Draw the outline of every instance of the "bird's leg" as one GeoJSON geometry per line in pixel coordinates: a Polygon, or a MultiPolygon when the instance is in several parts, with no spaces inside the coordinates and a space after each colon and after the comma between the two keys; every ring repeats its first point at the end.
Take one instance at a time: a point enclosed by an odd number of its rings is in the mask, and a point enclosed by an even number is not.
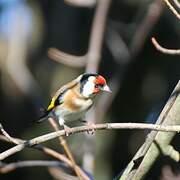
{"type": "Polygon", "coordinates": [[[89,134],[93,135],[95,132],[95,123],[91,122],[86,122],[87,125],[90,129],[86,132],[89,134]]]}
{"type": "Polygon", "coordinates": [[[90,126],[91,130],[88,130],[87,133],[93,135],[95,132],[94,128],[95,124],[92,122],[87,121],[85,118],[86,117],[79,119],[79,121],[85,123],[89,128],[90,126]]]}
{"type": "Polygon", "coordinates": [[[68,136],[71,132],[71,128],[70,128],[66,125],[64,124],[65,122],[63,118],[59,118],[59,123],[61,127],[62,125],[65,131],[65,135],[68,136]]]}
{"type": "Polygon", "coordinates": [[[65,135],[68,136],[69,136],[69,135],[72,131],[71,132],[71,128],[64,124],[63,123],[63,127],[65,131],[65,135]]]}

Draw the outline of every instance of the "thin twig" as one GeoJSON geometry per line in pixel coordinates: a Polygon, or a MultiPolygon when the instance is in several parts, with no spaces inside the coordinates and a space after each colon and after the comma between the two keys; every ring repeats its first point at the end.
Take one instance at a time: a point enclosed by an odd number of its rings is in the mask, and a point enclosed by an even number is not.
{"type": "MultiPolygon", "coordinates": [[[[127,46],[121,37],[116,30],[111,27],[107,27],[106,38],[105,38],[107,46],[108,46],[109,50],[110,50],[114,60],[116,61],[118,67],[119,64],[121,66],[129,62],[130,58],[130,53],[127,46]]],[[[101,94],[101,96],[98,101],[96,105],[96,111],[98,114],[98,122],[96,120],[96,124],[97,123],[101,123],[104,118],[104,117],[111,106],[116,96],[119,91],[121,83],[123,72],[123,70],[118,70],[120,71],[116,71],[110,78],[108,82],[109,86],[111,89],[113,93],[107,95],[106,93],[101,94]]]]}
{"type": "Polygon", "coordinates": [[[174,4],[180,9],[180,4],[179,0],[173,0],[174,4]]]}
{"type": "Polygon", "coordinates": [[[11,137],[4,129],[1,123],[0,124],[0,130],[5,137],[11,142],[15,144],[19,144],[17,140],[11,137]]]}
{"type": "Polygon", "coordinates": [[[89,45],[87,56],[87,61],[86,72],[97,72],[98,69],[101,56],[101,52],[103,40],[106,24],[107,14],[108,16],[108,11],[110,6],[111,0],[98,0],[97,5],[97,6],[93,20],[89,45]]]}
{"type": "Polygon", "coordinates": [[[180,49],[168,49],[161,46],[153,36],[151,39],[151,40],[153,44],[156,48],[158,50],[163,53],[167,54],[176,55],[180,55],[180,49]]]}
{"type": "MultiPolygon", "coordinates": [[[[129,49],[123,41],[119,34],[116,32],[115,28],[111,25],[108,29],[106,37],[107,41],[106,42],[111,53],[116,63],[123,65],[126,65],[136,57],[143,47],[149,33],[159,18],[162,12],[163,8],[162,4],[159,0],[155,0],[149,7],[147,11],[147,13],[145,17],[136,30],[132,39],[131,40],[129,49]],[[112,45],[115,44],[114,46],[112,45]],[[120,47],[118,48],[115,47],[120,47]]],[[[119,90],[124,73],[123,70],[125,67],[120,71],[117,71],[114,75],[109,81],[110,86],[114,92],[110,95],[106,96],[106,94],[102,94],[103,97],[98,101],[96,109],[97,109],[97,112],[102,112],[98,114],[98,122],[102,122],[101,121],[106,113],[117,94],[119,90]]]]}
{"type": "MultiPolygon", "coordinates": [[[[72,155],[72,154],[65,139],[63,137],[59,137],[60,144],[61,144],[64,149],[65,152],[67,156],[72,162],[74,165],[75,167],[76,164],[73,156],[72,155]]],[[[57,124],[54,119],[50,118],[49,117],[49,121],[52,126],[56,132],[57,131],[59,130],[59,126],[57,124]]]]}
{"type": "MultiPolygon", "coordinates": [[[[104,35],[106,27],[106,23],[108,12],[110,6],[111,0],[98,0],[96,10],[93,19],[91,30],[89,43],[87,55],[87,61],[85,70],[87,73],[90,72],[98,72],[100,60],[101,60],[101,56],[102,46],[104,38],[104,35]]],[[[83,157],[83,167],[93,174],[94,168],[94,159],[95,159],[93,151],[94,147],[94,139],[90,136],[86,136],[86,141],[85,139],[84,147],[86,147],[86,150],[83,157]],[[91,160],[86,161],[86,157],[91,160]]],[[[89,122],[94,123],[96,120],[96,116],[94,106],[88,113],[86,117],[86,121],[89,122]]]]}
{"type": "MultiPolygon", "coordinates": [[[[173,132],[180,132],[180,125],[170,125],[166,126],[154,124],[138,123],[106,123],[104,124],[96,124],[92,127],[87,125],[85,126],[80,126],[71,128],[69,135],[76,134],[76,133],[87,132],[94,130],[103,130],[122,129],[148,129],[156,131],[173,132]]],[[[61,130],[54,132],[50,133],[37,137],[34,138],[7,150],[1,153],[0,154],[0,160],[2,160],[24,149],[26,146],[29,147],[45,142],[61,136],[65,136],[66,134],[65,130],[61,130]]]]}
{"type": "Polygon", "coordinates": [[[64,171],[63,169],[55,167],[49,167],[48,170],[51,175],[52,175],[54,180],[78,180],[78,177],[70,174],[64,171]]]}
{"type": "Polygon", "coordinates": [[[97,67],[98,69],[99,62],[101,55],[101,51],[103,40],[105,29],[106,19],[109,7],[111,0],[100,0],[97,2],[97,6],[93,20],[93,21],[90,38],[88,50],[86,54],[82,56],[76,56],[66,53],[54,48],[50,48],[48,52],[49,56],[55,61],[63,63],[63,64],[75,67],[82,67],[86,65],[87,62],[86,71],[87,72],[97,72],[97,67]]]}
{"type": "MultiPolygon", "coordinates": [[[[134,179],[139,180],[143,179],[152,166],[153,165],[160,154],[166,154],[168,150],[167,146],[168,147],[176,133],[174,132],[169,133],[157,132],[154,139],[151,143],[148,149],[144,155],[141,162],[139,162],[139,165],[133,177],[134,179]]],[[[180,121],[179,117],[180,111],[179,107],[180,97],[180,81],[179,81],[176,86],[169,99],[159,117],[157,121],[157,122],[161,121],[161,125],[163,125],[165,126],[170,124],[179,125],[180,121]]],[[[151,142],[151,136],[148,135],[147,139],[145,140],[150,140],[151,142]]]]}
{"type": "MultiPolygon", "coordinates": [[[[55,158],[67,164],[69,167],[74,168],[74,164],[65,156],[54,150],[47,147],[43,146],[39,144],[40,145],[31,146],[31,148],[39,150],[50,156],[55,158]]],[[[16,144],[20,144],[26,142],[25,140],[14,138],[9,135],[4,129],[2,125],[0,124],[1,126],[2,131],[3,129],[4,135],[5,136],[1,135],[0,134],[0,139],[7,142],[16,144]]],[[[89,178],[87,176],[81,169],[78,165],[75,165],[75,167],[79,172],[83,178],[84,180],[88,180],[89,178]]]]}
{"type": "Polygon", "coordinates": [[[48,54],[50,58],[58,62],[59,63],[61,63],[68,66],[79,68],[84,67],[86,63],[86,54],[81,56],[78,56],[72,55],[68,53],[63,52],[55,48],[51,48],[48,50],[48,54]]]}
{"type": "MultiPolygon", "coordinates": [[[[82,172],[79,172],[79,168],[76,168],[77,166],[74,158],[66,141],[61,135],[59,138],[59,141],[63,148],[67,156],[72,163],[73,166],[71,167],[73,167],[75,172],[79,178],[80,179],[81,179],[83,178],[81,177],[85,177],[82,179],[86,179],[87,179],[87,177],[84,172],[82,175],[82,172]]],[[[54,129],[56,131],[58,131],[60,129],[57,123],[54,119],[50,118],[48,119],[51,125],[54,129]]]]}
{"type": "MultiPolygon", "coordinates": [[[[135,161],[137,161],[137,159],[142,159],[147,153],[154,141],[158,133],[157,131],[151,131],[148,135],[145,141],[141,147],[139,149],[127,166],[125,170],[123,172],[120,178],[120,180],[124,180],[130,178],[133,173],[133,175],[139,171],[140,167],[141,166],[135,168],[135,161]]],[[[163,126],[162,124],[166,121],[170,120],[173,121],[168,117],[175,117],[173,116],[169,116],[169,114],[177,99],[180,91],[180,81],[179,81],[176,86],[169,99],[163,109],[158,118],[156,122],[156,125],[163,126]]],[[[179,109],[178,107],[177,109],[179,109]]]]}
{"type": "Polygon", "coordinates": [[[96,3],[96,0],[64,0],[67,4],[80,7],[94,7],[96,3]]]}
{"type": "MultiPolygon", "coordinates": [[[[94,17],[91,33],[90,37],[89,46],[87,53],[83,56],[76,56],[68,54],[53,48],[51,48],[49,52],[49,56],[53,59],[64,64],[75,67],[81,67],[86,65],[86,63],[87,61],[86,72],[97,72],[98,67],[100,59],[102,43],[105,29],[105,24],[108,10],[111,0],[100,0],[98,3],[94,17]]],[[[73,1],[76,2],[76,3],[81,1],[73,1]]]]}
{"type": "MultiPolygon", "coordinates": [[[[156,1],[152,1],[152,3],[150,4],[145,17],[141,23],[135,31],[135,32],[130,44],[130,49],[129,47],[131,58],[132,56],[134,60],[135,58],[142,49],[148,36],[155,24],[157,22],[161,15],[164,7],[162,2],[158,0],[154,0],[156,1]]],[[[143,8],[144,10],[144,7],[143,8]]]]}
{"type": "Polygon", "coordinates": [[[180,15],[172,5],[168,0],[163,0],[169,8],[178,19],[180,19],[180,15]]]}
{"type": "MultiPolygon", "coordinates": [[[[70,160],[68,159],[63,155],[51,149],[41,145],[38,145],[30,147],[36,149],[37,149],[44,152],[45,153],[51,156],[57,158],[55,159],[59,159],[59,160],[64,162],[71,167],[72,167],[72,164],[70,160]]],[[[0,140],[4,140],[3,141],[15,144],[17,145],[20,144],[27,142],[24,140],[15,138],[10,136],[4,129],[1,123],[1,129],[6,133],[2,133],[5,135],[0,135],[0,140]]]]}
{"type": "Polygon", "coordinates": [[[23,161],[17,162],[6,164],[4,164],[4,162],[2,167],[0,167],[0,173],[8,173],[12,171],[17,169],[18,168],[30,167],[41,166],[50,167],[54,167],[63,166],[61,165],[63,164],[58,161],[52,161],[36,160],[30,160],[28,161],[23,161]]]}

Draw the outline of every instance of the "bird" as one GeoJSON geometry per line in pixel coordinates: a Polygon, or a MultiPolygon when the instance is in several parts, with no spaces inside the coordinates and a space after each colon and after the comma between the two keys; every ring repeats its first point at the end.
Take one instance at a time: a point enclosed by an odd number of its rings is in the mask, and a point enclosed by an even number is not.
{"type": "Polygon", "coordinates": [[[96,95],[100,93],[101,91],[112,92],[107,84],[106,80],[103,76],[96,73],[85,73],[80,75],[75,79],[59,88],[54,95],[51,100],[47,108],[44,109],[43,112],[40,117],[38,122],[40,122],[51,117],[58,121],[60,126],[64,126],[63,127],[65,131],[66,135],[68,135],[68,131],[71,129],[65,124],[73,121],[80,120],[84,121],[85,115],[88,110],[93,106],[96,95]]]}

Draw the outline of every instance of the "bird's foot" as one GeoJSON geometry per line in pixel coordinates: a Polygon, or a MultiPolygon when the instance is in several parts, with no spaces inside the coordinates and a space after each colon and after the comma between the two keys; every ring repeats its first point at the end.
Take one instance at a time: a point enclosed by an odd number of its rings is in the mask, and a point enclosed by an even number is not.
{"type": "Polygon", "coordinates": [[[87,130],[87,133],[91,135],[95,134],[95,123],[91,122],[87,122],[87,126],[89,127],[89,130],[87,130]]]}
{"type": "Polygon", "coordinates": [[[65,131],[65,135],[68,136],[69,136],[69,135],[72,131],[71,132],[71,128],[64,124],[63,127],[65,131]]]}

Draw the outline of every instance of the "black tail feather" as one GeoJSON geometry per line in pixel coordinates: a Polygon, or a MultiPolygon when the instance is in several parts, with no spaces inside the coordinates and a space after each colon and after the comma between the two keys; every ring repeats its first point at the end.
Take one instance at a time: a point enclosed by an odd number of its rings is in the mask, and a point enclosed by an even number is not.
{"type": "Polygon", "coordinates": [[[49,111],[43,108],[41,108],[40,111],[40,115],[38,119],[37,123],[39,123],[43,121],[48,119],[49,111]]]}

